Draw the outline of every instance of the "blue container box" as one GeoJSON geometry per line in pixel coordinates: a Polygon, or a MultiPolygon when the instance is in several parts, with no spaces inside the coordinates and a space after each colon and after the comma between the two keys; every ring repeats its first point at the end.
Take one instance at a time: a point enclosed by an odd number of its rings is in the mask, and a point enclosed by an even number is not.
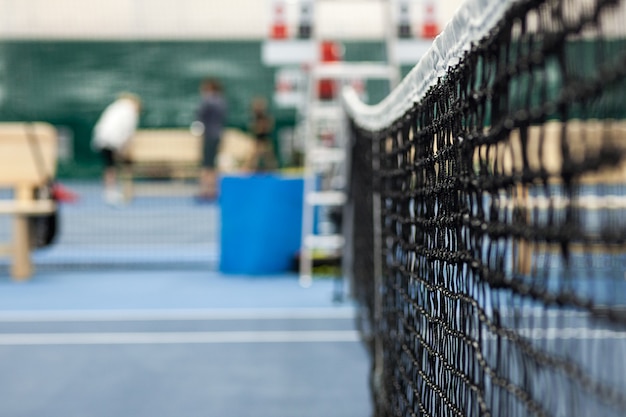
{"type": "Polygon", "coordinates": [[[281,273],[291,270],[295,255],[300,251],[303,201],[303,179],[299,177],[288,177],[277,175],[255,175],[251,176],[224,176],[220,181],[221,241],[220,262],[220,271],[227,274],[240,274],[259,275],[281,273]]]}

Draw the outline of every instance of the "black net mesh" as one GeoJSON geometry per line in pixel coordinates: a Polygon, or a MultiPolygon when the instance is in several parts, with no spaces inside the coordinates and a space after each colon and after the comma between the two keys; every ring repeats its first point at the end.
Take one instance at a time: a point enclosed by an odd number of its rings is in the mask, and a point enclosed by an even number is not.
{"type": "Polygon", "coordinates": [[[473,46],[410,110],[384,129],[370,132],[353,124],[354,146],[352,183],[355,206],[354,233],[354,290],[372,330],[370,344],[373,360],[372,385],[376,416],[621,416],[626,414],[626,241],[626,122],[626,41],[623,35],[624,7],[618,0],[538,1],[517,1],[484,40],[473,46]],[[381,231],[379,239],[374,237],[377,223],[381,231]],[[380,277],[376,277],[376,262],[380,262],[380,277]]]}

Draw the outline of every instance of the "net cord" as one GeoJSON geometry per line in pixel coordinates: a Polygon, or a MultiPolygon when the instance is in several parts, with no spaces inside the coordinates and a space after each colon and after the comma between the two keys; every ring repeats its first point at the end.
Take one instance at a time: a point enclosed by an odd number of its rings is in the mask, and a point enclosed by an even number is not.
{"type": "Polygon", "coordinates": [[[444,29],[435,39],[426,53],[390,94],[378,104],[368,105],[362,102],[354,89],[348,86],[342,91],[342,99],[345,111],[358,127],[374,132],[383,130],[402,117],[413,105],[421,100],[430,88],[436,84],[440,77],[444,76],[449,68],[457,64],[472,45],[484,38],[497,24],[504,15],[504,13],[520,0],[467,0],[457,10],[452,20],[448,22],[444,29]]]}

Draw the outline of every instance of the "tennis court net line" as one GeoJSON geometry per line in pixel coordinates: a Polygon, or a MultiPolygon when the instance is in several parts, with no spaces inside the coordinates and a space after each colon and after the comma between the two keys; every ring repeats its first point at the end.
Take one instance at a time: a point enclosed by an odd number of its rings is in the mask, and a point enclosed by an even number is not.
{"type": "Polygon", "coordinates": [[[371,386],[376,416],[622,416],[626,414],[626,338],[626,172],[626,0],[468,0],[425,55],[391,94],[376,106],[363,105],[349,90],[343,96],[352,143],[349,205],[353,207],[351,288],[362,310],[364,336],[372,356],[371,386]]]}

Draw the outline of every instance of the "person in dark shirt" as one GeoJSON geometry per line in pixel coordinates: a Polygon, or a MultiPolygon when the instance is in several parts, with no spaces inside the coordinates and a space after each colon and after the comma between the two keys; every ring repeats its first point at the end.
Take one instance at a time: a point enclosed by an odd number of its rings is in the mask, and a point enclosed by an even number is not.
{"type": "Polygon", "coordinates": [[[203,137],[202,148],[202,163],[200,177],[200,190],[198,198],[211,200],[217,198],[217,179],[216,158],[227,114],[227,105],[222,93],[222,89],[220,83],[214,79],[207,79],[201,85],[201,92],[202,98],[199,106],[197,110],[196,119],[202,126],[203,137]]]}
{"type": "Polygon", "coordinates": [[[251,107],[252,113],[250,130],[255,139],[254,148],[250,160],[247,165],[250,170],[256,171],[276,169],[277,165],[272,142],[272,134],[274,126],[274,121],[268,112],[266,100],[261,97],[257,97],[252,100],[251,107]]]}

